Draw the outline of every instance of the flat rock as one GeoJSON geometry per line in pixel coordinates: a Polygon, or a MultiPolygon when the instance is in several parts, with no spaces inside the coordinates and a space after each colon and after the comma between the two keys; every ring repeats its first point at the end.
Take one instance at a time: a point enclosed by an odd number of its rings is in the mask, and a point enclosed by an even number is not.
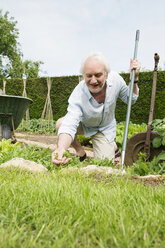
{"type": "Polygon", "coordinates": [[[17,167],[22,169],[27,170],[31,172],[47,172],[48,170],[41,164],[37,164],[36,162],[28,160],[26,160],[22,158],[14,158],[0,165],[0,168],[5,168],[13,166],[13,167],[17,167]]]}
{"type": "Polygon", "coordinates": [[[149,175],[145,176],[133,176],[133,178],[136,178],[141,180],[148,181],[152,180],[155,181],[153,180],[165,179],[165,176],[161,175],[149,175]]]}
{"type": "Polygon", "coordinates": [[[70,173],[77,171],[81,172],[87,175],[94,174],[105,175],[109,177],[109,176],[114,175],[122,175],[122,174],[121,170],[112,168],[113,167],[109,167],[94,165],[87,165],[89,166],[79,168],[71,167],[62,169],[62,172],[72,172],[70,173]]]}
{"type": "Polygon", "coordinates": [[[80,171],[87,173],[85,174],[96,173],[94,172],[101,174],[99,173],[104,174],[108,176],[112,176],[110,175],[114,174],[118,175],[122,173],[121,172],[119,169],[115,169],[111,167],[100,166],[94,165],[88,165],[88,166],[80,168],[80,171]]]}

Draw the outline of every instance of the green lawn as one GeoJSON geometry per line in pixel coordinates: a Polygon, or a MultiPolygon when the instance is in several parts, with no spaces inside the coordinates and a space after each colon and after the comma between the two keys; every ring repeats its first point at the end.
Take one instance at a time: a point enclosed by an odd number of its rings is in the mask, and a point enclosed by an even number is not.
{"type": "Polygon", "coordinates": [[[145,186],[140,183],[132,183],[129,177],[113,177],[99,181],[92,177],[83,176],[77,173],[71,175],[62,173],[62,170],[53,170],[46,174],[40,174],[34,175],[30,173],[12,169],[0,169],[0,247],[14,247],[18,248],[31,247],[43,248],[54,247],[64,248],[75,247],[101,247],[120,247],[125,248],[150,247],[165,247],[165,217],[164,213],[165,205],[165,189],[163,185],[158,186],[154,188],[150,186],[145,186]]]}
{"type": "MultiPolygon", "coordinates": [[[[127,175],[118,177],[113,176],[109,178],[103,177],[100,181],[96,176],[85,176],[77,172],[73,173],[67,173],[53,165],[51,162],[51,152],[47,149],[44,150],[38,147],[22,146],[18,143],[12,145],[10,140],[6,141],[4,140],[0,142],[0,165],[14,157],[20,157],[43,164],[50,171],[45,174],[35,174],[17,169],[0,169],[0,248],[47,248],[51,247],[60,248],[90,248],[97,247],[101,248],[105,247],[132,248],[165,248],[165,185],[161,184],[155,187],[149,186],[145,186],[141,183],[133,183],[131,180],[131,175],[136,173],[142,174],[157,173],[156,163],[147,163],[143,160],[139,160],[132,168],[126,169],[127,175]]],[[[78,157],[74,157],[69,165],[65,166],[66,168],[72,166],[79,167],[97,163],[100,166],[112,166],[112,163],[105,160],[101,161],[91,160],[80,163],[78,157]]]]}

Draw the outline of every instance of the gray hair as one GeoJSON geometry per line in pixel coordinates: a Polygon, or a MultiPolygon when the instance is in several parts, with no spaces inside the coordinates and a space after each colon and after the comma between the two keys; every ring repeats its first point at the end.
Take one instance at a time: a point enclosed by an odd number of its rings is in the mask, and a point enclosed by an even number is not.
{"type": "Polygon", "coordinates": [[[110,66],[108,61],[105,57],[101,52],[93,52],[89,54],[88,54],[82,61],[80,69],[80,72],[83,76],[84,74],[84,67],[87,60],[87,59],[92,58],[96,59],[102,63],[104,64],[105,70],[105,71],[107,74],[107,76],[110,71],[110,66]]]}

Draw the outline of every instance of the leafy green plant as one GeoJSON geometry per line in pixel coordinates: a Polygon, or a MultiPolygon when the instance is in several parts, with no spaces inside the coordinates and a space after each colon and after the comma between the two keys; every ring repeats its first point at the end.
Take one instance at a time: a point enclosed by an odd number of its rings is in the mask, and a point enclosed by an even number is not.
{"type": "Polygon", "coordinates": [[[140,152],[139,154],[139,158],[138,159],[133,165],[131,169],[132,169],[132,174],[136,174],[142,176],[144,176],[150,174],[150,162],[146,161],[146,154],[144,154],[140,152]]]}
{"type": "Polygon", "coordinates": [[[43,165],[49,170],[53,168],[54,166],[51,161],[51,153],[49,149],[43,149],[37,146],[33,146],[29,145],[27,146],[23,146],[18,142],[17,142],[14,144],[11,143],[11,139],[5,140],[4,138],[0,143],[0,164],[1,164],[11,159],[16,157],[20,157],[25,159],[30,160],[43,165]]]}
{"type": "Polygon", "coordinates": [[[90,137],[85,137],[85,135],[78,135],[77,137],[79,142],[82,144],[80,145],[92,147],[92,141],[90,137]]]}
{"type": "Polygon", "coordinates": [[[0,164],[9,160],[18,155],[19,155],[19,154],[21,147],[20,143],[16,142],[18,143],[13,144],[11,143],[11,139],[7,140],[3,139],[2,140],[0,143],[0,164]]]}
{"type": "Polygon", "coordinates": [[[165,118],[163,119],[156,119],[151,122],[151,124],[156,132],[157,132],[159,136],[154,138],[152,142],[154,148],[158,148],[162,145],[163,146],[165,146],[165,118]]]}
{"type": "MultiPolygon", "coordinates": [[[[148,126],[144,123],[140,124],[135,124],[131,122],[129,123],[128,138],[129,138],[135,134],[141,132],[146,131],[147,127],[148,126]]],[[[119,122],[121,123],[117,123],[116,136],[116,142],[119,148],[121,149],[123,141],[124,133],[125,126],[125,122],[119,122]]]]}
{"type": "Polygon", "coordinates": [[[160,174],[160,175],[165,173],[165,151],[162,151],[157,157],[153,157],[155,158],[151,161],[150,166],[150,170],[154,172],[154,174],[160,174]]]}
{"type": "Polygon", "coordinates": [[[150,174],[158,174],[160,175],[165,173],[165,151],[162,152],[150,162],[148,161],[146,161],[146,154],[143,153],[139,153],[139,157],[137,161],[133,164],[132,169],[132,173],[135,174],[142,176],[144,176],[150,174]]]}
{"type": "Polygon", "coordinates": [[[42,127],[40,127],[41,119],[31,119],[27,125],[25,121],[22,122],[17,129],[17,131],[30,132],[38,133],[41,134],[46,133],[44,134],[49,133],[56,133],[56,129],[55,127],[56,121],[53,121],[53,128],[52,125],[48,124],[48,120],[42,120],[42,127]]]}

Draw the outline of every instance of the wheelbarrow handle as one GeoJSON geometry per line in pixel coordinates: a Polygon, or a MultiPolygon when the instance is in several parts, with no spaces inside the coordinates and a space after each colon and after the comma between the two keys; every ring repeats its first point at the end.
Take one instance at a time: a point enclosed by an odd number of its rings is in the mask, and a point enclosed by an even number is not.
{"type": "Polygon", "coordinates": [[[151,98],[150,109],[148,122],[146,138],[145,142],[144,151],[146,155],[146,159],[149,159],[151,150],[150,147],[151,149],[151,133],[152,127],[151,122],[153,121],[154,113],[155,102],[156,94],[157,77],[157,73],[159,60],[160,57],[159,56],[156,52],[154,55],[154,58],[155,62],[154,69],[153,81],[152,88],[151,98]]]}
{"type": "Polygon", "coordinates": [[[152,87],[151,100],[150,107],[150,111],[149,116],[148,123],[150,126],[150,124],[153,120],[154,109],[155,105],[156,92],[157,78],[158,65],[160,57],[159,56],[156,52],[154,55],[154,58],[155,62],[154,69],[153,82],[152,87]]]}
{"type": "Polygon", "coordinates": [[[158,69],[158,65],[160,57],[159,56],[156,52],[154,55],[155,64],[154,71],[157,71],[158,69]]]}

